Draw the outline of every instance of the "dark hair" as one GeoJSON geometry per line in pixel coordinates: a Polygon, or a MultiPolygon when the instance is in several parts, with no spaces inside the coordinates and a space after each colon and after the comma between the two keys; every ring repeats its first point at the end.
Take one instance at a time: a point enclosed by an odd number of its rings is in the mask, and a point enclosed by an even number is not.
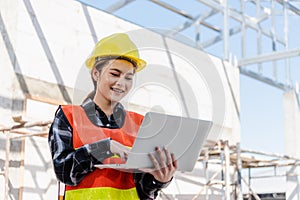
{"type": "Polygon", "coordinates": [[[91,78],[93,83],[94,89],[94,90],[89,93],[84,99],[83,102],[90,98],[92,99],[95,97],[97,85],[97,80],[96,82],[93,78],[93,74],[92,73],[94,68],[101,74],[102,69],[107,65],[109,61],[114,60],[125,60],[133,64],[134,68],[134,74],[137,68],[137,65],[135,61],[127,57],[123,56],[107,56],[105,57],[97,57],[95,58],[95,62],[94,66],[91,71],[91,78]]]}

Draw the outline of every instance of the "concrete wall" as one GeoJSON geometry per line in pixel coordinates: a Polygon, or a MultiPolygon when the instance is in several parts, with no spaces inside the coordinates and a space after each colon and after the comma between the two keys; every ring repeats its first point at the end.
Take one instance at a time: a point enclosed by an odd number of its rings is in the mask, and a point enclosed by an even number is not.
{"type": "MultiPolygon", "coordinates": [[[[284,108],[285,114],[284,118],[285,136],[285,143],[286,151],[287,155],[293,156],[299,158],[300,156],[300,109],[298,100],[295,91],[289,91],[284,94],[284,108]]],[[[287,168],[287,174],[290,174],[294,176],[288,176],[287,179],[286,192],[288,200],[300,200],[300,179],[299,172],[300,174],[300,169],[299,165],[295,165],[287,168]]]]}
{"type": "MultiPolygon", "coordinates": [[[[233,144],[240,140],[239,104],[239,72],[237,68],[199,50],[161,36],[151,31],[142,29],[135,25],[101,11],[83,5],[76,1],[70,0],[9,0],[0,0],[0,26],[1,30],[0,45],[0,114],[0,127],[13,125],[12,116],[21,115],[29,120],[34,121],[45,119],[52,119],[57,104],[74,103],[79,104],[81,100],[91,89],[91,84],[88,71],[84,65],[84,61],[91,51],[96,41],[115,32],[126,32],[133,39],[140,49],[141,56],[148,62],[148,67],[137,75],[133,90],[123,102],[127,108],[142,113],[152,110],[172,114],[214,120],[214,126],[208,139],[215,141],[222,138],[227,139],[233,144]],[[48,104],[40,106],[39,102],[47,102],[48,104]],[[29,106],[30,101],[34,103],[29,106]]],[[[23,187],[23,199],[54,199],[56,195],[55,177],[52,170],[50,155],[46,138],[30,137],[25,139],[24,172],[24,178],[14,185],[10,185],[10,199],[17,199],[15,188],[23,187]]],[[[197,193],[199,188],[196,182],[193,189],[186,192],[182,189],[178,189],[175,193],[197,193]]],[[[1,177],[0,199],[4,193],[2,185],[4,179],[1,177]]],[[[4,146],[1,145],[1,158],[4,162],[4,146]]],[[[181,187],[186,188],[183,182],[181,187]]],[[[196,177],[202,174],[196,173],[196,177]]]]}

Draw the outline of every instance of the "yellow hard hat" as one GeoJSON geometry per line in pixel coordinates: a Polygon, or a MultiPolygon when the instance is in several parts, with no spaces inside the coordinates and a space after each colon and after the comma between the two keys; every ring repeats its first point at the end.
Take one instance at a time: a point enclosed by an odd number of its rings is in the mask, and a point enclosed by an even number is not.
{"type": "Polygon", "coordinates": [[[90,69],[92,69],[95,63],[95,59],[97,58],[113,56],[117,56],[125,57],[131,60],[135,63],[137,67],[136,72],[137,72],[143,69],[146,65],[146,61],[143,60],[139,58],[139,53],[136,46],[130,39],[127,34],[123,33],[118,33],[111,35],[100,40],[95,46],[89,58],[85,61],[86,66],[90,69]]]}

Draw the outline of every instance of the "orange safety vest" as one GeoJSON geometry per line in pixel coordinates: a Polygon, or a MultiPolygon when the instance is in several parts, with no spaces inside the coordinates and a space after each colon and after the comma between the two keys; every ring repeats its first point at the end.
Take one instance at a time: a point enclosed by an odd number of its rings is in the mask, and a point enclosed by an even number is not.
{"type": "MultiPolygon", "coordinates": [[[[95,199],[122,199],[126,200],[133,199],[139,199],[136,189],[132,173],[128,173],[112,169],[95,169],[94,171],[86,175],[82,181],[76,186],[66,186],[65,198],[66,200],[73,199],[71,200],[88,199],[90,200],[95,199]]],[[[61,107],[64,113],[73,129],[73,147],[76,149],[86,144],[89,144],[103,139],[110,138],[113,140],[117,141],[126,146],[132,147],[135,138],[143,119],[143,116],[133,112],[126,111],[125,121],[123,127],[118,129],[113,129],[96,126],[89,120],[84,110],[81,106],[67,105],[61,107]]],[[[104,160],[103,163],[121,163],[121,159],[119,158],[112,157],[104,160]]]]}

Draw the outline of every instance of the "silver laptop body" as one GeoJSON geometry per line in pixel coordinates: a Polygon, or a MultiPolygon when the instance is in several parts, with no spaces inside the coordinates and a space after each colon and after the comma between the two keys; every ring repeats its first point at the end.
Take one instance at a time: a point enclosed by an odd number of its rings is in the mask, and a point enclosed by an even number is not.
{"type": "Polygon", "coordinates": [[[192,171],[194,167],[202,147],[207,137],[212,125],[212,122],[203,120],[163,114],[151,112],[147,112],[145,116],[134,143],[131,151],[125,164],[108,164],[95,165],[95,167],[101,168],[130,169],[153,168],[153,164],[148,154],[155,152],[155,147],[157,146],[161,148],[166,147],[170,153],[174,153],[176,159],[178,164],[178,171],[192,171]]]}

